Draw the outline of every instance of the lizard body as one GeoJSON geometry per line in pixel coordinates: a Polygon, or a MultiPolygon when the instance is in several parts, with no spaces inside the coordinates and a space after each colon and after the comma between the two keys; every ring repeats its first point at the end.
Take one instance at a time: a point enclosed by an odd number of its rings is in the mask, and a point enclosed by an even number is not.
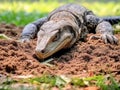
{"type": "Polygon", "coordinates": [[[47,58],[48,57],[60,50],[62,49],[71,47],[76,41],[80,39],[84,39],[88,33],[98,33],[102,36],[100,38],[106,43],[110,42],[111,44],[115,44],[119,41],[118,40],[113,34],[113,29],[111,24],[115,24],[113,23],[117,20],[118,23],[119,19],[119,16],[117,19],[112,18],[114,20],[112,20],[109,18],[100,18],[98,17],[91,11],[82,6],[75,4],[66,4],[68,5],[64,5],[54,10],[46,17],[39,19],[38,20],[27,25],[24,28],[20,38],[21,42],[29,41],[30,39],[35,37],[37,33],[38,40],[37,41],[37,45],[35,51],[36,56],[41,59],[47,58]]]}

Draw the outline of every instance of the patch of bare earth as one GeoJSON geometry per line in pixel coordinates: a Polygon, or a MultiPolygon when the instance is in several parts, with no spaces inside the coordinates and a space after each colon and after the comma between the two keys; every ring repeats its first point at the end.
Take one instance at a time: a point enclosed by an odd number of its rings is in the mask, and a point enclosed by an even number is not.
{"type": "MultiPolygon", "coordinates": [[[[20,43],[16,41],[20,36],[20,35],[22,28],[12,25],[0,24],[0,34],[5,34],[10,37],[14,39],[15,40],[4,40],[0,39],[0,74],[9,75],[40,75],[48,73],[49,74],[57,75],[61,74],[66,75],[71,75],[84,77],[101,74],[113,74],[118,81],[120,82],[120,43],[117,45],[104,44],[101,40],[88,40],[85,42],[77,42],[72,48],[67,50],[63,50],[56,54],[50,57],[55,59],[51,62],[49,63],[53,65],[52,67],[44,64],[39,61],[35,56],[34,54],[34,50],[36,45],[36,39],[30,41],[32,42],[28,43],[20,43]]],[[[120,34],[115,35],[119,38],[119,42],[120,40],[120,34]]],[[[89,34],[88,37],[90,36],[89,34]]]]}

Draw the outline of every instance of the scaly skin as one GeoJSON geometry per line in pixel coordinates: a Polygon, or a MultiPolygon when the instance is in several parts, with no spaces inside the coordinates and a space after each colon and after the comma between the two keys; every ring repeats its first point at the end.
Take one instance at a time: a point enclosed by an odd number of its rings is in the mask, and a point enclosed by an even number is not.
{"type": "Polygon", "coordinates": [[[56,9],[49,14],[48,17],[42,18],[36,21],[25,26],[21,35],[20,41],[23,42],[30,41],[30,39],[35,37],[37,33],[38,40],[37,41],[37,45],[35,51],[36,56],[40,59],[44,59],[52,55],[62,49],[68,48],[72,46],[77,40],[84,39],[88,33],[98,33],[100,34],[100,38],[106,43],[117,44],[118,40],[113,34],[113,29],[110,23],[108,21],[110,20],[106,19],[107,20],[98,17],[91,11],[82,6],[74,4],[67,4],[56,9]]]}

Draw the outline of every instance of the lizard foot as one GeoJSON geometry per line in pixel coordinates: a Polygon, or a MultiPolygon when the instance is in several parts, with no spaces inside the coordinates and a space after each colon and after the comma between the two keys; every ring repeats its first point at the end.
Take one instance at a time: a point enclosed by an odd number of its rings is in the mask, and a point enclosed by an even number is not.
{"type": "Polygon", "coordinates": [[[102,33],[101,38],[104,42],[104,43],[117,44],[118,44],[118,38],[112,34],[103,34],[102,33]]]}
{"type": "Polygon", "coordinates": [[[89,40],[94,39],[94,40],[101,39],[102,39],[105,44],[107,43],[114,44],[118,44],[118,40],[117,37],[111,34],[102,34],[100,35],[94,35],[90,36],[89,40]]]}
{"type": "Polygon", "coordinates": [[[30,38],[20,38],[20,39],[16,41],[23,43],[30,42],[30,38]]]}
{"type": "Polygon", "coordinates": [[[23,43],[30,42],[30,37],[26,36],[22,36],[22,38],[21,36],[19,40],[16,41],[23,43]]]}

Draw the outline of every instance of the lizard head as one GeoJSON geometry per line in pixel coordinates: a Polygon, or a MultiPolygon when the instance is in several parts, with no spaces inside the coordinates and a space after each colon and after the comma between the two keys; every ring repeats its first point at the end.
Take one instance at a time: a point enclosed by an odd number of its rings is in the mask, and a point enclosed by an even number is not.
{"type": "Polygon", "coordinates": [[[69,47],[74,36],[74,33],[72,33],[72,29],[73,29],[70,24],[71,23],[69,23],[64,20],[59,20],[61,21],[49,21],[45,23],[41,26],[40,31],[38,33],[37,38],[38,36],[37,45],[35,51],[36,56],[40,59],[44,59],[48,57],[62,49],[69,47]]]}

